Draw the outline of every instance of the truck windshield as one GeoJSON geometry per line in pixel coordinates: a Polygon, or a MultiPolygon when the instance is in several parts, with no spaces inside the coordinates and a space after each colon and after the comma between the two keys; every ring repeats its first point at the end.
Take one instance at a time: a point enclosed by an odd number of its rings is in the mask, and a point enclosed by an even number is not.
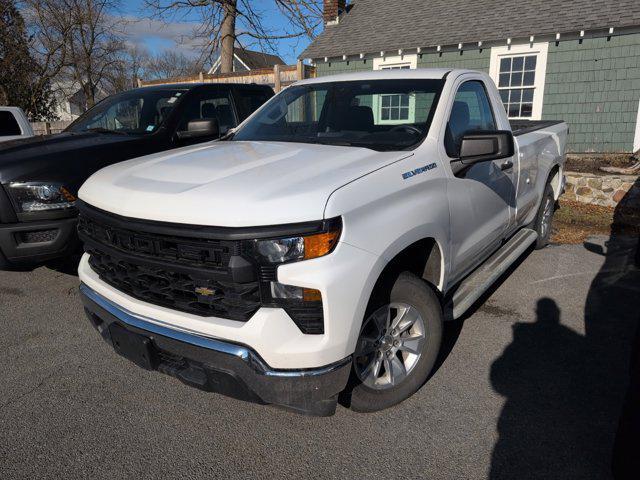
{"type": "Polygon", "coordinates": [[[132,134],[149,134],[155,132],[168,116],[180,98],[187,90],[166,89],[168,90],[147,90],[127,92],[107,98],[90,109],[69,126],[65,131],[78,132],[84,132],[91,131],[109,133],[132,134]]]}
{"type": "Polygon", "coordinates": [[[407,79],[403,80],[378,80],[331,82],[289,87],[271,100],[231,138],[235,141],[276,141],[363,147],[380,151],[410,149],[420,143],[427,134],[444,82],[443,80],[407,79]]]}

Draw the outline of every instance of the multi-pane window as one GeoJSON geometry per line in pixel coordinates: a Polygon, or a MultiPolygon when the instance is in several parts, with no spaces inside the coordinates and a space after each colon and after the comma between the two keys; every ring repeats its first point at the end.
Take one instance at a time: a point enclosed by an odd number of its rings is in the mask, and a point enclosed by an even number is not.
{"type": "MultiPolygon", "coordinates": [[[[388,121],[409,120],[410,116],[410,96],[405,94],[395,94],[391,95],[380,95],[380,119],[384,121],[388,121]]],[[[411,65],[391,65],[381,67],[381,70],[410,69],[411,65]]]]}
{"type": "Polygon", "coordinates": [[[410,99],[409,95],[399,94],[392,95],[381,95],[381,120],[409,120],[409,105],[410,99]]]}
{"type": "Polygon", "coordinates": [[[523,55],[519,56],[504,57],[500,59],[498,82],[498,87],[509,118],[531,118],[533,115],[533,105],[534,99],[537,55],[523,55]]]}

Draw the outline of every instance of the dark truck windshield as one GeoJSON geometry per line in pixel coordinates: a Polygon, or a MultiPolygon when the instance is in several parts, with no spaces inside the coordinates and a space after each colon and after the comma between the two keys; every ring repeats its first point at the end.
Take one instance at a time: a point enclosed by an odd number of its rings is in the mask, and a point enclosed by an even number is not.
{"type": "Polygon", "coordinates": [[[76,132],[94,131],[130,134],[146,134],[153,133],[165,120],[180,98],[188,90],[178,90],[174,89],[160,90],[154,90],[128,92],[110,97],[102,101],[86,112],[67,128],[67,131],[76,132]]]}
{"type": "Polygon", "coordinates": [[[427,134],[444,81],[440,80],[412,79],[408,80],[379,80],[332,82],[289,87],[271,101],[233,136],[233,141],[274,141],[355,146],[379,150],[403,150],[416,146],[427,134]]]}

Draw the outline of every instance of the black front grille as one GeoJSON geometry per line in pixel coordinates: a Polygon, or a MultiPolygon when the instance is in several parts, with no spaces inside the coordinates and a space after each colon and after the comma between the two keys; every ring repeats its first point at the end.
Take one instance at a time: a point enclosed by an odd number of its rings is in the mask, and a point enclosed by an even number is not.
{"type": "Polygon", "coordinates": [[[261,306],[260,287],[252,266],[243,259],[249,268],[242,282],[235,280],[230,270],[231,259],[242,254],[242,241],[201,238],[187,228],[183,229],[185,236],[158,233],[158,228],[152,228],[137,222],[123,222],[102,212],[92,216],[93,209],[85,207],[81,212],[78,225],[78,231],[90,256],[89,264],[104,282],[133,297],[152,304],[202,316],[212,316],[246,322],[261,306]]]}
{"type": "Polygon", "coordinates": [[[86,251],[90,254],[90,265],[102,280],[115,288],[143,301],[190,313],[206,316],[213,316],[242,321],[248,320],[260,307],[259,284],[255,282],[241,284],[230,282],[223,282],[169,270],[164,268],[132,263],[89,246],[86,251]]]}
{"type": "Polygon", "coordinates": [[[232,255],[240,255],[241,243],[237,241],[224,241],[208,239],[186,238],[133,231],[125,228],[100,223],[86,216],[80,216],[78,225],[78,229],[80,233],[99,243],[122,252],[134,254],[138,256],[156,259],[187,266],[208,268],[225,271],[232,255]]]}

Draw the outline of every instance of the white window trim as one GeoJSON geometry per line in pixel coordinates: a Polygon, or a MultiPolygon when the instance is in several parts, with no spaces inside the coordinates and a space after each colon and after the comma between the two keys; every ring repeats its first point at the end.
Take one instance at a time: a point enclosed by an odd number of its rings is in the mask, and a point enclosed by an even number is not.
{"type": "Polygon", "coordinates": [[[491,50],[490,69],[490,76],[498,86],[500,62],[502,58],[523,55],[529,55],[533,54],[537,55],[535,75],[532,116],[527,118],[517,117],[511,117],[512,119],[539,120],[542,118],[544,91],[546,80],[546,74],[548,51],[549,44],[544,42],[530,44],[493,47],[491,50]]]}
{"type": "MultiPolygon", "coordinates": [[[[410,54],[409,55],[377,57],[373,59],[373,70],[380,70],[387,69],[391,67],[404,67],[409,66],[410,69],[417,69],[418,54],[410,54]]],[[[377,124],[385,124],[387,125],[413,123],[415,119],[415,96],[410,96],[409,103],[409,120],[382,120],[380,117],[381,107],[380,100],[380,96],[376,95],[373,99],[373,103],[372,107],[374,112],[374,116],[377,124]],[[414,118],[411,118],[412,114],[414,118]]]]}
{"type": "Polygon", "coordinates": [[[638,110],[636,124],[633,149],[634,153],[638,151],[640,151],[640,101],[639,99],[638,106],[638,110]]]}
{"type": "Polygon", "coordinates": [[[390,67],[394,66],[396,67],[405,66],[409,65],[411,69],[417,69],[418,54],[411,54],[410,55],[378,57],[373,59],[373,70],[380,70],[384,67],[390,67]]]}

